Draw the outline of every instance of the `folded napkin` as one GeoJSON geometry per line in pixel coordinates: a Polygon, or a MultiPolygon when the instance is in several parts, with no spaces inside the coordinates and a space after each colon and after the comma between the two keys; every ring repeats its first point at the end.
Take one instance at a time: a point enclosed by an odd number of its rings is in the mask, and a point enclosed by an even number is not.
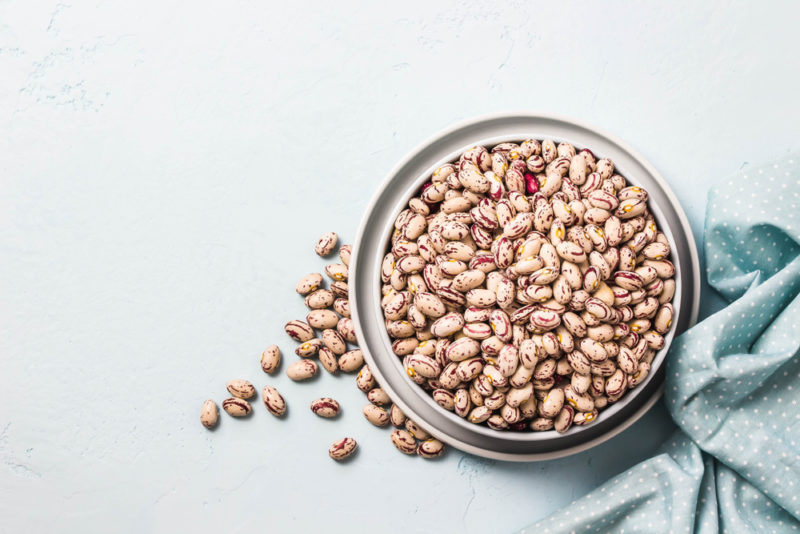
{"type": "Polygon", "coordinates": [[[540,534],[553,533],[635,532],[658,533],[696,532],[765,533],[800,532],[800,289],[800,152],[760,168],[742,171],[710,190],[705,225],[706,270],[709,283],[732,303],[675,339],[667,357],[666,403],[679,429],[654,457],[638,464],[582,498],[519,532],[540,534]]]}

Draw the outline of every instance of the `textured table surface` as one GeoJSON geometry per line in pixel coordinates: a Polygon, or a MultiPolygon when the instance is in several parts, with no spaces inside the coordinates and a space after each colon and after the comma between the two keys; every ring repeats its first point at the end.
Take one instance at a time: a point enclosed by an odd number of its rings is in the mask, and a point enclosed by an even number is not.
{"type": "MultiPolygon", "coordinates": [[[[262,374],[258,361],[263,347],[276,341],[293,358],[282,324],[304,312],[293,286],[298,273],[319,270],[324,263],[311,251],[315,237],[331,229],[351,241],[364,207],[385,173],[418,142],[458,119],[489,112],[522,109],[561,113],[593,123],[629,141],[671,182],[700,243],[706,192],[715,179],[797,148],[800,43],[794,22],[800,14],[798,4],[672,3],[661,5],[462,2],[408,2],[389,10],[383,5],[282,3],[75,2],[0,0],[0,451],[0,532],[162,532],[343,531],[500,532],[518,529],[560,507],[651,454],[674,429],[661,403],[630,429],[600,447],[566,459],[524,465],[487,461],[452,450],[436,463],[400,455],[390,444],[387,429],[372,428],[359,413],[363,400],[351,377],[322,376],[306,385],[262,374]],[[198,424],[199,406],[206,397],[225,398],[224,382],[235,376],[277,385],[291,405],[286,421],[272,418],[259,403],[252,418],[237,421],[223,414],[218,430],[209,433],[198,424]],[[328,443],[345,434],[358,438],[361,451],[344,466],[327,458],[328,443]],[[306,405],[319,395],[336,396],[345,408],[339,421],[316,419],[306,405]]],[[[720,301],[705,288],[701,314],[717,308],[720,301]]]]}

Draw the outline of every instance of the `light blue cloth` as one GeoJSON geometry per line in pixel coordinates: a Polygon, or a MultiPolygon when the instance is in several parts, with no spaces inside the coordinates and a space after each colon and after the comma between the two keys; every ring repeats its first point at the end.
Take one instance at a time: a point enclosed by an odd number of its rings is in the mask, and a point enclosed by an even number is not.
{"type": "Polygon", "coordinates": [[[666,403],[680,430],[662,447],[660,454],[629,469],[582,498],[521,532],[538,534],[557,533],[629,532],[664,533],[692,532],[767,533],[800,532],[800,296],[800,152],[760,168],[742,171],[710,190],[706,216],[705,245],[708,282],[732,303],[675,339],[667,357],[666,403]]]}

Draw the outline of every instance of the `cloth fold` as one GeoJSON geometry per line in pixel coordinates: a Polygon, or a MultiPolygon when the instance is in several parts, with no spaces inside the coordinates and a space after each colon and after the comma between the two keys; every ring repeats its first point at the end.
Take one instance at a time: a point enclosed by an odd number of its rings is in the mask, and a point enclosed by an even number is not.
{"type": "Polygon", "coordinates": [[[635,466],[552,515],[520,531],[526,533],[642,532],[653,533],[693,532],[768,533],[800,532],[800,152],[761,167],[742,171],[710,189],[706,216],[704,242],[708,282],[732,303],[674,339],[668,355],[664,400],[679,429],[654,457],[635,466]]]}

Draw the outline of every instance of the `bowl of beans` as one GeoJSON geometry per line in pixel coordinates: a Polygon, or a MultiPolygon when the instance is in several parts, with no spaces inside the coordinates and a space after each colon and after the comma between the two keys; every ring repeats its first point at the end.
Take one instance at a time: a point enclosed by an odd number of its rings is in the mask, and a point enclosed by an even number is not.
{"type": "Polygon", "coordinates": [[[539,114],[510,114],[478,118],[452,127],[412,151],[389,174],[368,207],[359,231],[350,264],[350,301],[354,325],[369,369],[395,404],[427,433],[460,449],[489,458],[525,461],[565,456],[604,442],[634,423],[657,401],[663,390],[664,362],[673,337],[695,323],[699,302],[699,265],[695,244],[685,215],[663,177],[634,150],[614,137],[574,120],[539,114]]]}

